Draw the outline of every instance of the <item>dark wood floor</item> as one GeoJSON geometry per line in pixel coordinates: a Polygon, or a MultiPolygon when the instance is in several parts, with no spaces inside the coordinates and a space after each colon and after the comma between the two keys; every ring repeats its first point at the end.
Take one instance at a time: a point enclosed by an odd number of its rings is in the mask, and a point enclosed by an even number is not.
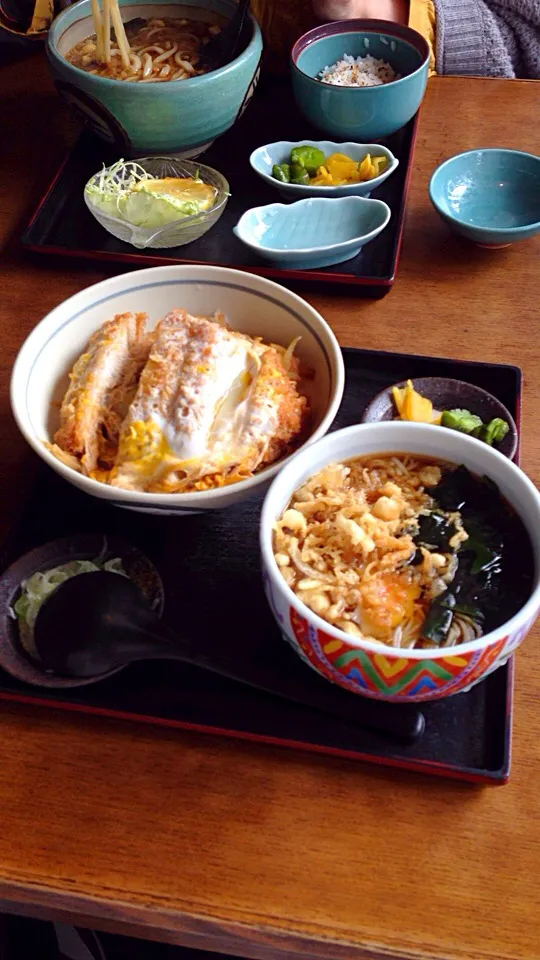
{"type": "MultiPolygon", "coordinates": [[[[3,916],[0,920],[0,960],[64,960],[64,954],[59,952],[58,943],[53,924],[19,917],[3,916]]],[[[140,940],[100,933],[97,938],[103,954],[103,960],[235,960],[230,957],[225,958],[222,954],[203,952],[140,940]]],[[[89,945],[88,960],[91,954],[95,954],[96,960],[102,960],[100,952],[92,938],[87,938],[83,930],[82,935],[89,945]]]]}

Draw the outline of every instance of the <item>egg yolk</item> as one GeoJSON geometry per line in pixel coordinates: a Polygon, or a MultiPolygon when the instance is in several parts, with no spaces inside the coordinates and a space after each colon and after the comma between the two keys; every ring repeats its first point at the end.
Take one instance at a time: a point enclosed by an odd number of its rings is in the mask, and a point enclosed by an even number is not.
{"type": "Polygon", "coordinates": [[[414,609],[414,605],[420,594],[420,588],[416,585],[409,582],[402,574],[387,574],[372,578],[361,586],[362,628],[378,639],[384,638],[397,627],[412,616],[414,609]]]}

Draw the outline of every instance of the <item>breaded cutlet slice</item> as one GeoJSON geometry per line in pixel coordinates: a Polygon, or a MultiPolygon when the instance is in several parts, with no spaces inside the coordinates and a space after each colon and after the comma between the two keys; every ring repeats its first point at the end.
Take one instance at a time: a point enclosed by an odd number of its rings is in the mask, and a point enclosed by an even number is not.
{"type": "Polygon", "coordinates": [[[299,393],[296,379],[290,376],[289,371],[285,369],[282,353],[274,347],[267,347],[262,355],[259,373],[253,386],[253,410],[256,411],[270,402],[274,405],[276,412],[276,423],[257,463],[252,467],[252,471],[268,466],[290,453],[292,448],[306,430],[310,412],[307,398],[299,393]]]}
{"type": "Polygon", "coordinates": [[[182,310],[175,310],[161,321],[135,397],[122,427],[116,464],[109,481],[116,486],[153,492],[178,492],[216,486],[249,476],[262,464],[281,456],[304,427],[307,403],[298,393],[295,382],[284,367],[283,353],[252,338],[229,330],[216,320],[190,315],[182,310]]]}
{"type": "Polygon", "coordinates": [[[112,467],[116,455],[120,428],[136,391],[139,378],[148,356],[152,335],[144,333],[147,315],[143,313],[124,313],[114,317],[93,334],[84,353],[76,362],[70,374],[70,385],[63,400],[60,412],[60,425],[50,449],[61,459],[73,466],[78,463],[80,471],[87,475],[112,467]]]}

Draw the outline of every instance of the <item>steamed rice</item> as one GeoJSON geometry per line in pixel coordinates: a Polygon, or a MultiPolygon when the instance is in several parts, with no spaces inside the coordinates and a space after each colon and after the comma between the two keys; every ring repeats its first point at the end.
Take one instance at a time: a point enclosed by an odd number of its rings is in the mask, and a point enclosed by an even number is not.
{"type": "Polygon", "coordinates": [[[354,57],[350,55],[344,54],[343,58],[331,66],[325,66],[317,78],[323,82],[335,85],[368,87],[385,84],[397,80],[399,76],[388,62],[377,59],[370,55],[354,57]]]}

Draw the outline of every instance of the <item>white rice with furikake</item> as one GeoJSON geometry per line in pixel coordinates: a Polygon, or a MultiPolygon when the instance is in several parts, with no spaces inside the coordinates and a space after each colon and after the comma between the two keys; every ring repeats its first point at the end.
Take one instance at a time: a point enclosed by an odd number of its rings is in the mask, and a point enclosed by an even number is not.
{"type": "Polygon", "coordinates": [[[397,80],[399,76],[388,62],[375,58],[370,55],[354,57],[345,53],[343,58],[332,65],[324,67],[317,78],[323,82],[335,85],[368,87],[385,84],[397,80]]]}

